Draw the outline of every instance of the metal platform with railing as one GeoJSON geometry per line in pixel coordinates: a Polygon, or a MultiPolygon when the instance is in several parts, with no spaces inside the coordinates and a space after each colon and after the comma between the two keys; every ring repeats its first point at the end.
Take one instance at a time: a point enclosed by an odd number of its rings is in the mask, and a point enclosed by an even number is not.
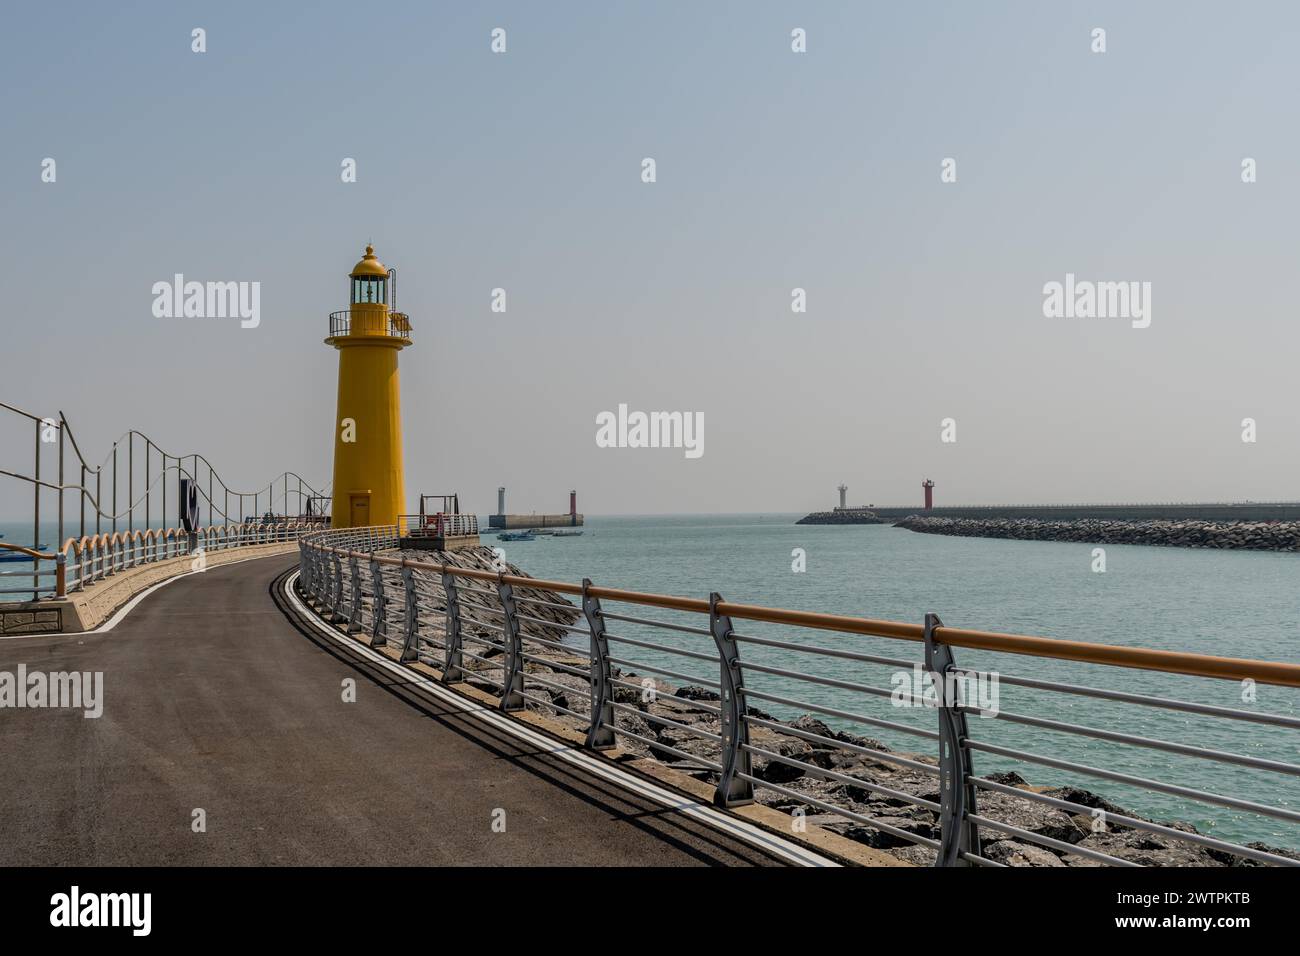
{"type": "Polygon", "coordinates": [[[479,532],[476,515],[440,512],[423,514],[403,515],[398,517],[400,537],[415,539],[433,539],[437,538],[477,536],[479,532]]]}
{"type": "MultiPolygon", "coordinates": [[[[1139,865],[1104,849],[1025,829],[1005,807],[1009,799],[1096,821],[1098,808],[976,772],[975,753],[1092,778],[1201,806],[1224,808],[1289,827],[1284,841],[1300,846],[1300,813],[1280,801],[1270,803],[1172,778],[1171,756],[1257,773],[1286,785],[1300,774],[1300,765],[1259,752],[1251,741],[1233,751],[1204,745],[1190,721],[1203,718],[1231,737],[1231,728],[1263,727],[1285,736],[1275,753],[1294,754],[1300,718],[1281,713],[1129,691],[1066,678],[1072,668],[1090,666],[1112,676],[1120,669],[1286,688],[1286,705],[1295,711],[1300,665],[946,627],[935,615],[910,623],[728,602],[715,592],[707,599],[654,594],[459,567],[396,554],[397,528],[381,527],[304,534],[299,543],[301,592],[351,634],[374,645],[400,644],[400,660],[435,666],[446,684],[473,678],[495,688],[501,710],[517,711],[529,704],[583,721],[587,747],[600,751],[630,739],[710,775],[718,806],[745,805],[763,788],[789,803],[851,822],[897,842],[923,848],[937,865],[1003,866],[981,849],[1000,838],[1037,846],[1079,865],[1139,865]],[[795,789],[759,771],[757,764],[786,764],[798,772],[936,817],[933,833],[795,789]],[[1006,734],[1019,727],[1088,741],[1112,754],[1125,747],[1166,757],[1140,773],[1126,772],[1104,758],[1087,763],[1011,745],[1006,734]],[[934,778],[932,793],[919,794],[858,776],[792,749],[753,741],[761,732],[934,778]],[[872,746],[801,727],[762,712],[759,705],[892,732],[925,741],[937,759],[872,746]],[[1068,718],[1078,700],[1096,700],[1153,713],[1180,715],[1181,739],[1168,739],[1068,718]],[[683,682],[706,692],[675,703],[704,713],[717,731],[666,717],[629,702],[627,692],[644,692],[645,684],[625,679],[633,672],[683,682]],[[1048,695],[1053,717],[974,707],[956,689],[962,681],[986,679],[1048,695]],[[1061,681],[959,666],[957,648],[1059,664],[1061,681]],[[854,679],[865,665],[929,674],[936,695],[929,701],[854,679]],[[703,755],[647,737],[624,719],[633,716],[705,743],[703,755]],[[586,656],[586,667],[541,656],[548,650],[586,656]],[[930,727],[903,721],[900,705],[933,718],[930,727]],[[901,653],[882,654],[861,638],[895,642],[901,653]],[[574,596],[581,607],[537,596],[541,592],[574,596]],[[544,612],[572,614],[569,625],[539,616],[544,612]],[[887,716],[869,712],[884,699],[892,709],[887,716]],[[778,689],[763,685],[764,678],[784,681],[778,689]],[[666,636],[644,640],[647,629],[666,636]],[[565,703],[543,690],[563,692],[565,703]]],[[[1142,833],[1146,838],[1209,850],[1235,865],[1300,866],[1300,861],[1259,843],[1227,839],[1111,810],[1101,814],[1105,833],[1142,833]]]]}
{"type": "Polygon", "coordinates": [[[376,336],[402,339],[409,344],[411,331],[411,322],[408,314],[400,312],[381,312],[367,313],[360,316],[354,326],[354,316],[351,310],[343,310],[329,313],[329,339],[353,336],[376,336]]]}

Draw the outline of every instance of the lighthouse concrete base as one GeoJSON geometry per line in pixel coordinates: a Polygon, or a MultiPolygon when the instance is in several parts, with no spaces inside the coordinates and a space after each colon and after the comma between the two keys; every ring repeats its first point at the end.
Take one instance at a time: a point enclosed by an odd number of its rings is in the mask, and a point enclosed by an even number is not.
{"type": "Polygon", "coordinates": [[[478,534],[458,535],[406,537],[399,538],[399,547],[403,550],[439,551],[453,551],[480,546],[480,539],[478,534]]]}

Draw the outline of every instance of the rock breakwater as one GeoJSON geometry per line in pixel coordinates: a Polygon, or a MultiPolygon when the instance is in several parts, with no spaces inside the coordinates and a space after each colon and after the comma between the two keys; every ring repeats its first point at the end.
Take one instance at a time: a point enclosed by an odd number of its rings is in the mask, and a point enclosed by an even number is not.
{"type": "Polygon", "coordinates": [[[812,513],[798,520],[795,524],[816,525],[875,524],[882,524],[887,523],[886,519],[880,518],[875,512],[864,509],[847,509],[812,513]]]}
{"type": "Polygon", "coordinates": [[[1125,520],[1103,519],[1051,520],[1027,518],[1000,518],[978,519],[912,515],[894,524],[899,527],[921,533],[1011,539],[1202,548],[1261,550],[1293,552],[1300,549],[1300,521],[1265,522],[1185,520],[1125,520]]]}

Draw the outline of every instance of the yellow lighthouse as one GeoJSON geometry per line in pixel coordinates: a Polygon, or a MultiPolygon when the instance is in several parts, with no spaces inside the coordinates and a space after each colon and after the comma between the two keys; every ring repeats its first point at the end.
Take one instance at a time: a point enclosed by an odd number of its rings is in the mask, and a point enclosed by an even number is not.
{"type": "Polygon", "coordinates": [[[411,344],[409,316],[391,309],[395,296],[395,271],[385,269],[368,244],[365,254],[350,273],[349,309],[330,315],[330,336],[324,341],[339,351],[338,393],[334,453],[332,523],[335,528],[396,524],[405,506],[397,352],[411,344]]]}

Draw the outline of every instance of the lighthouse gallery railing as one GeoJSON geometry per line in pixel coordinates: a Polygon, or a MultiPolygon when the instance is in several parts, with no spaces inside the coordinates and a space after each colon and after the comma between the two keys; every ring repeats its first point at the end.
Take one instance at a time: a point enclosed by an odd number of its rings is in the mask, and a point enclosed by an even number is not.
{"type": "MultiPolygon", "coordinates": [[[[1083,775],[1198,804],[1240,811],[1295,828],[1300,816],[1296,810],[1111,768],[1104,758],[1090,765],[1003,745],[991,737],[1009,724],[1267,774],[1290,782],[1300,775],[1298,764],[1201,746],[1198,738],[1178,741],[999,710],[995,715],[962,703],[950,689],[954,679],[990,676],[955,663],[955,649],[976,649],[1057,661],[1300,689],[1300,665],[945,627],[934,614],[917,624],[733,603],[715,593],[705,600],[475,570],[386,552],[397,547],[397,528],[381,527],[317,532],[300,539],[300,589],[319,609],[372,646],[401,644],[400,660],[433,665],[447,684],[473,678],[495,688],[501,709],[516,712],[530,703],[585,722],[587,746],[600,751],[630,737],[664,756],[708,773],[716,783],[715,804],[733,806],[752,802],[756,788],[766,788],[793,806],[809,807],[860,825],[896,844],[924,847],[938,865],[1002,866],[985,849],[1000,838],[1038,846],[1080,865],[1138,865],[1100,849],[1028,829],[981,807],[982,794],[1028,801],[1116,833],[1140,832],[1163,845],[1191,844],[1230,864],[1297,866],[1300,860],[1248,845],[1088,805],[977,773],[972,757],[976,752],[1083,775]],[[937,727],[930,729],[863,712],[865,707],[760,690],[754,679],[772,675],[802,687],[820,686],[860,701],[898,700],[899,692],[848,678],[865,663],[935,675],[937,727]],[[813,725],[793,726],[758,709],[771,705],[921,738],[936,749],[936,761],[874,747],[813,725]],[[676,703],[716,718],[718,733],[673,720],[634,704],[647,686],[627,679],[633,671],[683,681],[695,691],[676,703]],[[842,772],[833,761],[808,759],[820,747],[934,777],[933,793],[918,795],[842,772]],[[901,809],[890,820],[782,785],[779,775],[756,769],[783,765],[901,809]],[[881,656],[851,642],[806,643],[756,633],[758,625],[896,640],[904,647],[921,644],[920,657],[881,656]],[[690,753],[627,725],[627,715],[709,743],[710,755],[690,753]],[[814,747],[807,752],[751,742],[755,727],[814,747]],[[645,628],[685,635],[678,647],[629,636],[645,628]],[[585,657],[581,666],[538,656],[537,646],[585,657]],[[903,823],[909,807],[936,815],[933,828],[903,823]],[[693,624],[646,618],[644,609],[682,614],[693,624]],[[538,589],[577,597],[580,607],[534,596],[538,589]],[[535,636],[535,629],[565,631],[577,644],[535,636]],[[585,700],[574,701],[575,688],[550,678],[573,677],[585,688],[585,700]],[[569,625],[537,616],[548,611],[571,614],[569,625]],[[802,663],[773,666],[773,653],[802,663]],[[654,652],[654,662],[631,659],[642,651],[654,652]],[[470,674],[470,660],[484,668],[470,674]]],[[[1072,701],[1090,698],[1142,709],[1212,719],[1218,727],[1249,725],[1285,734],[1292,753],[1300,717],[999,673],[1000,684],[1059,694],[1059,713],[1069,713],[1072,701]]]]}
{"type": "MultiPolygon", "coordinates": [[[[409,339],[411,328],[409,316],[405,313],[391,311],[386,313],[386,324],[383,330],[362,330],[367,334],[409,339]]],[[[330,313],[329,318],[329,333],[331,338],[349,336],[351,332],[352,313],[349,309],[330,313]]]]}

